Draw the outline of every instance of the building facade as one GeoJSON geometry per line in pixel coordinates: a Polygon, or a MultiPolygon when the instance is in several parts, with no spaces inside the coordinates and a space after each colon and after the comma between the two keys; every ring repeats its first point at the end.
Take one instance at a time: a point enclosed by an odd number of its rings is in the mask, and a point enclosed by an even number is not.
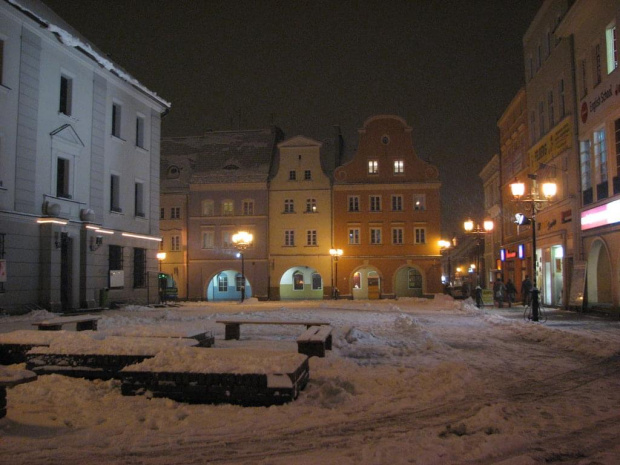
{"type": "Polygon", "coordinates": [[[330,250],[332,237],[332,229],[331,180],[325,172],[321,162],[322,143],[302,136],[298,136],[286,140],[278,144],[278,156],[277,169],[270,181],[269,190],[269,246],[270,268],[270,298],[283,300],[322,299],[332,294],[332,275],[330,250]]]}
{"type": "Polygon", "coordinates": [[[500,258],[500,252],[502,241],[502,220],[500,166],[500,156],[496,154],[492,157],[479,174],[483,184],[484,202],[484,209],[485,219],[490,219],[493,223],[493,231],[486,233],[482,233],[482,241],[483,245],[481,270],[477,270],[480,277],[479,284],[482,288],[488,288],[495,280],[497,276],[502,274],[502,266],[500,258]]]}
{"type": "MultiPolygon", "coordinates": [[[[571,4],[566,0],[545,0],[523,38],[525,63],[525,73],[529,144],[527,177],[519,178],[525,183],[527,193],[537,192],[538,186],[547,181],[557,183],[557,195],[549,202],[544,202],[536,217],[536,264],[521,265],[521,275],[532,269],[533,280],[539,289],[542,304],[552,306],[567,306],[574,261],[580,258],[579,203],[580,192],[579,185],[577,130],[572,40],[560,36],[556,30],[571,4]]],[[[532,233],[531,238],[526,244],[525,256],[532,257],[532,233]]],[[[532,212],[526,210],[527,203],[516,204],[528,216],[532,216],[532,212]]],[[[515,269],[515,278],[520,271],[515,269]]]]}
{"type": "Polygon", "coordinates": [[[585,278],[577,282],[571,296],[571,304],[593,308],[620,307],[620,95],[620,73],[618,66],[617,24],[620,19],[620,3],[616,0],[596,0],[586,1],[576,0],[558,27],[558,34],[574,44],[574,63],[577,79],[576,87],[578,120],[578,142],[579,152],[576,156],[580,167],[580,188],[576,196],[581,202],[580,211],[575,217],[580,218],[582,245],[583,249],[581,265],[584,269],[585,278]]]}
{"type": "Polygon", "coordinates": [[[335,285],[341,294],[357,299],[392,297],[419,296],[442,291],[439,243],[440,237],[440,185],[438,168],[418,158],[414,150],[410,128],[402,118],[388,115],[370,117],[359,131],[359,144],[353,159],[334,170],[333,201],[333,246],[344,251],[338,262],[338,281],[335,285]]]}
{"type": "Polygon", "coordinates": [[[26,310],[35,305],[56,311],[95,306],[110,301],[134,301],[145,303],[157,292],[156,280],[149,279],[157,268],[155,255],[159,241],[159,159],[161,119],[171,105],[146,88],[101,53],[68,24],[37,0],[0,2],[0,212],[0,307],[10,312],[26,310]]]}

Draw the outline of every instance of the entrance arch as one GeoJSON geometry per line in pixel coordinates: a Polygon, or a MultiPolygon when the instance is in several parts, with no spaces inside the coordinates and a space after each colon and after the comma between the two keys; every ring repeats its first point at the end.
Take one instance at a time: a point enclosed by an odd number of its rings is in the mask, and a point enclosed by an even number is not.
{"type": "Polygon", "coordinates": [[[323,300],[323,280],[321,275],[315,269],[305,266],[299,266],[290,268],[283,273],[280,282],[280,300],[323,300]]]}
{"type": "Polygon", "coordinates": [[[598,239],[593,242],[588,256],[586,277],[587,287],[587,301],[589,306],[597,304],[613,304],[611,263],[608,249],[604,241],[598,239]]]}
{"type": "MultiPolygon", "coordinates": [[[[241,300],[241,288],[242,278],[241,273],[234,270],[224,270],[214,275],[209,281],[206,291],[206,300],[211,301],[230,301],[241,300]]],[[[252,288],[246,276],[245,283],[245,299],[252,297],[252,288]]]]}
{"type": "Polygon", "coordinates": [[[422,274],[418,268],[411,266],[404,266],[396,272],[395,279],[395,295],[398,297],[423,297],[423,284],[424,282],[422,274]]]}
{"type": "Polygon", "coordinates": [[[381,289],[382,279],[377,269],[368,265],[367,267],[358,268],[353,274],[352,281],[352,295],[354,300],[367,299],[379,299],[381,295],[381,289]]]}

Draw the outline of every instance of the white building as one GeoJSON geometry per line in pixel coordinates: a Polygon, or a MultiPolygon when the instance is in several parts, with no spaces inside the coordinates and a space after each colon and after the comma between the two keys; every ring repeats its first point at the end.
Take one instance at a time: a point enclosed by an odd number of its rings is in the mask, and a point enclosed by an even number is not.
{"type": "Polygon", "coordinates": [[[107,296],[110,301],[156,301],[156,279],[148,279],[157,267],[155,254],[159,244],[159,171],[161,118],[171,106],[126,73],[38,0],[0,0],[0,308],[7,312],[20,311],[36,304],[56,311],[95,306],[107,296]]]}

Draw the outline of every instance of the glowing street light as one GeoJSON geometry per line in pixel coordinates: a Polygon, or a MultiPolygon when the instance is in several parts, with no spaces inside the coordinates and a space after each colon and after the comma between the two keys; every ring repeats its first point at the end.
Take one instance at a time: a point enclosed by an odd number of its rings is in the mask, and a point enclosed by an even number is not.
{"type": "Polygon", "coordinates": [[[245,298],[245,284],[244,261],[244,251],[252,244],[253,240],[253,235],[245,231],[240,231],[232,236],[232,240],[235,247],[239,250],[239,254],[241,259],[241,302],[243,302],[245,298]]]}
{"type": "Polygon", "coordinates": [[[334,299],[338,299],[338,291],[337,287],[338,283],[338,279],[337,275],[338,271],[338,258],[343,255],[343,249],[330,249],[329,252],[332,258],[332,295],[334,299]],[[335,279],[334,276],[334,267],[335,269],[335,279]],[[334,278],[335,280],[335,287],[334,284],[334,278]]]}

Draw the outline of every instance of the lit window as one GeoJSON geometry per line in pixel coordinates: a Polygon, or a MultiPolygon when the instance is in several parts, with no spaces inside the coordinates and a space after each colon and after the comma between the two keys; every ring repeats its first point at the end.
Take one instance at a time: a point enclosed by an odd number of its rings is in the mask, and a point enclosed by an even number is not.
{"type": "Polygon", "coordinates": [[[414,194],[413,196],[413,200],[414,210],[419,211],[427,210],[426,209],[426,195],[424,194],[414,194]]]}
{"type": "Polygon", "coordinates": [[[403,174],[404,172],[404,161],[402,160],[395,160],[394,163],[394,174],[403,174]]]}
{"type": "Polygon", "coordinates": [[[72,115],[72,79],[64,75],[61,75],[60,80],[60,93],[59,112],[68,116],[72,115]]]}
{"type": "Polygon", "coordinates": [[[368,163],[368,174],[378,174],[378,161],[376,160],[369,160],[368,163]]]}
{"type": "Polygon", "coordinates": [[[225,216],[233,216],[234,214],[234,201],[230,200],[224,200],[222,203],[222,215],[225,216]]]}
{"type": "Polygon", "coordinates": [[[585,191],[592,187],[591,166],[591,153],[590,151],[591,145],[589,140],[584,140],[580,142],[580,154],[581,174],[581,178],[582,190],[585,191]]]}
{"type": "Polygon", "coordinates": [[[605,130],[603,129],[594,132],[594,146],[593,144],[596,178],[597,184],[606,183],[608,179],[607,174],[607,158],[606,139],[605,130]]]}
{"type": "Polygon", "coordinates": [[[608,74],[612,72],[617,68],[618,64],[617,34],[616,25],[612,23],[606,30],[606,39],[607,61],[607,72],[608,74]]]}
{"type": "Polygon", "coordinates": [[[294,290],[303,290],[304,288],[303,274],[301,272],[297,271],[293,274],[294,290]]]}
{"type": "Polygon", "coordinates": [[[317,211],[317,203],[316,199],[312,198],[306,200],[306,213],[316,213],[317,211]]]}

